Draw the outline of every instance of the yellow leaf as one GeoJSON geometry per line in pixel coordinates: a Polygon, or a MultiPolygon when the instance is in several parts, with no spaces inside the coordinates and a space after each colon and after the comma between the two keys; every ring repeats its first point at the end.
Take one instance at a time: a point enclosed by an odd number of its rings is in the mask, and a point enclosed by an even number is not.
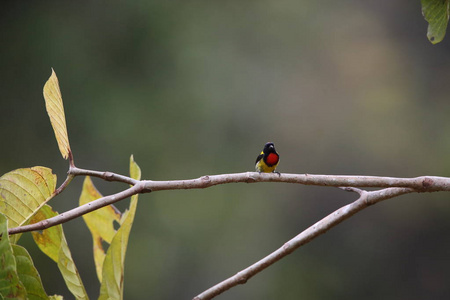
{"type": "Polygon", "coordinates": [[[133,178],[137,180],[140,180],[141,176],[141,170],[140,168],[134,160],[134,156],[132,155],[131,154],[130,161],[130,176],[133,178]]]}
{"type": "MultiPolygon", "coordinates": [[[[110,205],[94,211],[90,213],[83,215],[83,218],[87,225],[92,235],[93,241],[93,251],[97,274],[100,282],[102,281],[102,274],[103,262],[106,254],[103,248],[102,242],[104,241],[110,244],[116,232],[113,225],[114,221],[119,223],[121,214],[114,206],[110,205]]],[[[102,195],[98,192],[89,176],[87,176],[84,182],[82,192],[79,200],[79,204],[82,205],[102,197],[102,195]]]]}
{"type": "MultiPolygon", "coordinates": [[[[7,173],[0,177],[0,213],[3,213],[8,219],[10,228],[20,226],[27,224],[32,216],[47,202],[52,198],[56,187],[56,175],[52,174],[52,170],[48,168],[39,166],[30,168],[17,169],[7,173]]],[[[11,235],[11,242],[16,243],[21,234],[11,235]]]]}
{"type": "MultiPolygon", "coordinates": [[[[42,232],[36,231],[31,232],[36,243],[41,250],[43,252],[53,260],[56,262],[69,290],[73,294],[76,299],[89,299],[72,257],[61,225],[57,225],[44,230],[42,232]]],[[[46,205],[32,218],[31,222],[35,223],[58,215],[52,210],[50,206],[46,205]]]]}
{"type": "MultiPolygon", "coordinates": [[[[121,225],[114,237],[106,255],[103,266],[103,275],[99,300],[114,299],[123,299],[124,264],[129,235],[134,220],[138,199],[138,195],[133,195],[131,199],[129,210],[122,215],[121,221],[121,225]]],[[[140,180],[141,174],[140,168],[134,161],[133,156],[130,157],[130,173],[132,178],[140,180]]]]}
{"type": "Polygon", "coordinates": [[[44,86],[43,93],[45,100],[47,113],[48,113],[55,135],[60,151],[64,159],[67,159],[70,151],[70,147],[68,137],[63,103],[59,85],[58,79],[53,69],[50,77],[44,86]]]}

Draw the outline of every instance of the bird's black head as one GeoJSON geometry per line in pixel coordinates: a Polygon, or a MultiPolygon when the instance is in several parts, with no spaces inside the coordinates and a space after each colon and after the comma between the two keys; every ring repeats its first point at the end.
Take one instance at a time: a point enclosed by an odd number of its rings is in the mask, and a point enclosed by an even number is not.
{"type": "Polygon", "coordinates": [[[265,154],[272,153],[276,153],[276,151],[273,143],[271,142],[269,142],[265,144],[263,151],[265,154]]]}

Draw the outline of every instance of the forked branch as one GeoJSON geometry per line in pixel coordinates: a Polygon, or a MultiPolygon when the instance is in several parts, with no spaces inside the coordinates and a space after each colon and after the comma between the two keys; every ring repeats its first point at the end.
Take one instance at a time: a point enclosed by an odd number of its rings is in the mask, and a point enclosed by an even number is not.
{"type": "Polygon", "coordinates": [[[340,208],[305,230],[278,249],[259,261],[229,278],[208,289],[194,298],[194,300],[200,300],[211,299],[236,285],[243,284],[255,275],[276,262],[361,210],[378,202],[405,194],[416,192],[427,192],[450,191],[450,178],[445,177],[425,176],[413,178],[380,177],[372,176],[340,176],[328,175],[259,173],[250,172],[204,176],[195,179],[183,180],[159,181],[143,180],[139,181],[129,177],[109,172],[103,172],[80,169],[71,164],[67,179],[57,191],[64,189],[73,177],[81,175],[98,177],[108,181],[116,181],[131,184],[130,188],[115,194],[103,197],[43,221],[37,223],[9,229],[9,234],[15,234],[25,232],[45,229],[68,221],[100,208],[124,199],[136,194],[165,190],[188,189],[201,189],[221,184],[234,183],[276,182],[293,183],[308,185],[338,187],[344,190],[359,193],[359,198],[355,201],[340,208]],[[380,190],[372,191],[361,190],[362,187],[380,188],[380,190]]]}
{"type": "MultiPolygon", "coordinates": [[[[372,176],[344,176],[300,174],[295,174],[281,173],[283,174],[249,172],[228,174],[212,175],[207,175],[196,179],[182,180],[160,181],[143,180],[139,181],[133,179],[129,177],[109,172],[103,172],[81,169],[74,166],[70,168],[68,178],[66,182],[71,180],[73,176],[86,175],[102,178],[108,181],[118,181],[133,185],[132,187],[118,193],[100,198],[84,205],[77,207],[52,218],[33,224],[12,228],[8,230],[9,234],[14,234],[44,229],[61,224],[95,210],[124,199],[136,194],[165,190],[188,189],[201,189],[221,184],[234,183],[279,182],[321,186],[340,187],[371,187],[386,188],[390,187],[407,188],[414,192],[427,192],[450,191],[450,178],[445,177],[425,176],[413,178],[380,177],[372,176]]],[[[377,191],[384,194],[388,189],[377,191]]]]}

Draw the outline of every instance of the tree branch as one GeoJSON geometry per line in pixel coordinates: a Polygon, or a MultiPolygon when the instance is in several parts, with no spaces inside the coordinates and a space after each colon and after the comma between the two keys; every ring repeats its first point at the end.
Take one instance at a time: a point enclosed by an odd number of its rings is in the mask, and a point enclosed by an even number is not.
{"type": "Polygon", "coordinates": [[[55,195],[56,196],[62,192],[68,185],[72,180],[74,177],[74,175],[69,174],[66,178],[64,182],[55,190],[52,196],[52,199],[55,195]]]}
{"type": "Polygon", "coordinates": [[[284,244],[283,246],[262,259],[231,277],[208,289],[194,298],[194,300],[204,300],[211,299],[229,289],[239,284],[244,284],[255,275],[299,248],[356,213],[369,206],[384,200],[405,194],[415,192],[415,190],[408,188],[388,188],[376,191],[369,192],[357,189],[349,188],[345,189],[349,191],[357,192],[360,196],[357,200],[335,211],[308,228],[295,237],[284,244]]]}
{"type": "Polygon", "coordinates": [[[110,172],[106,172],[98,171],[83,169],[73,166],[71,166],[68,172],[69,175],[76,176],[80,176],[80,175],[96,177],[103,179],[106,181],[116,181],[131,184],[129,185],[134,185],[140,181],[134,179],[130,177],[125,176],[110,172]]]}
{"type": "Polygon", "coordinates": [[[136,184],[136,185],[118,193],[100,198],[75,208],[51,218],[35,223],[18,227],[8,229],[8,234],[14,234],[32,231],[41,230],[64,223],[81,216],[85,214],[127,198],[139,193],[142,191],[142,184],[136,184]]]}
{"type": "Polygon", "coordinates": [[[98,199],[51,218],[32,224],[9,229],[8,234],[14,234],[44,229],[61,224],[95,210],[137,194],[164,190],[187,189],[201,189],[221,184],[234,183],[277,182],[294,183],[308,185],[338,187],[346,191],[354,192],[359,194],[359,198],[352,203],[342,207],[313,225],[286,243],[280,248],[264,258],[233,276],[208,289],[193,299],[198,300],[211,299],[225,291],[239,284],[243,284],[249,279],[266,268],[361,210],[378,202],[408,193],[425,192],[450,191],[450,178],[445,177],[425,176],[410,178],[381,177],[371,176],[345,176],[298,174],[282,174],[250,172],[204,176],[195,179],[166,181],[136,180],[129,177],[109,172],[103,172],[81,169],[74,166],[72,161],[66,181],[57,189],[56,193],[60,193],[67,185],[74,176],[87,175],[101,178],[108,181],[118,181],[133,185],[124,191],[98,199]],[[374,192],[360,189],[362,187],[382,188],[374,192]]]}
{"type": "Polygon", "coordinates": [[[103,172],[80,169],[74,166],[69,169],[69,176],[86,175],[98,177],[110,181],[118,181],[128,183],[135,186],[116,194],[100,198],[96,200],[68,211],[57,216],[37,223],[9,229],[8,233],[13,234],[45,229],[49,227],[61,224],[83,215],[92,211],[119,201],[139,193],[147,193],[153,191],[184,189],[194,189],[207,188],[215,185],[242,182],[246,183],[265,182],[276,182],[295,183],[309,185],[343,187],[374,187],[378,187],[382,188],[391,187],[397,187],[408,188],[415,192],[425,192],[450,191],[450,178],[444,177],[425,176],[412,178],[377,177],[373,176],[344,176],[322,175],[300,174],[287,174],[263,173],[251,172],[205,176],[196,179],[184,180],[160,181],[143,180],[139,181],[126,176],[121,175],[110,172],[103,172]]]}
{"type": "Polygon", "coordinates": [[[246,183],[261,182],[275,182],[294,183],[308,185],[342,187],[376,187],[380,188],[395,187],[400,187],[411,188],[418,192],[450,191],[450,178],[446,177],[426,176],[411,178],[379,177],[373,176],[353,176],[331,175],[296,174],[280,173],[282,174],[268,173],[246,172],[244,173],[239,173],[204,176],[196,179],[184,180],[162,181],[144,181],[146,189],[154,191],[180,189],[190,189],[205,188],[220,184],[244,182],[246,183]]]}

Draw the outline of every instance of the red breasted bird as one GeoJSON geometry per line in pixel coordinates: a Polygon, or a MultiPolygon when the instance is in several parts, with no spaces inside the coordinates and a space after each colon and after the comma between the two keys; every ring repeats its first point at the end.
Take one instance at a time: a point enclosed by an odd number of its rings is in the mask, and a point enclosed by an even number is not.
{"type": "Polygon", "coordinates": [[[278,153],[276,151],[273,143],[269,142],[264,145],[263,150],[257,158],[255,167],[256,171],[260,173],[262,172],[269,173],[274,172],[279,174],[280,173],[274,171],[279,163],[280,157],[278,153]]]}

